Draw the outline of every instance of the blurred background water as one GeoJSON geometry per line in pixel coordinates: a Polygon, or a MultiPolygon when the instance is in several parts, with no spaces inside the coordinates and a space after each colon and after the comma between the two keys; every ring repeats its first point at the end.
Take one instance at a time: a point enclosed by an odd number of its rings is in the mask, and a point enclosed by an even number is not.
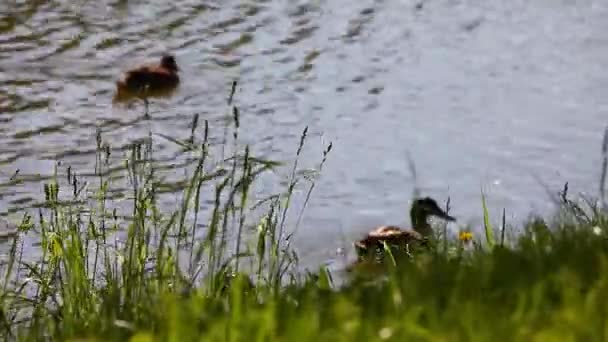
{"type": "MultiPolygon", "coordinates": [[[[44,201],[42,186],[53,175],[56,161],[62,161],[57,173],[65,175],[67,165],[84,176],[94,171],[97,128],[116,151],[126,151],[132,142],[158,132],[176,136],[188,135],[192,116],[198,112],[219,137],[227,121],[226,99],[232,80],[239,79],[237,103],[241,110],[241,138],[258,155],[286,161],[293,160],[302,129],[309,125],[309,139],[301,157],[305,168],[318,164],[325,143],[334,144],[297,236],[296,245],[302,259],[314,264],[329,258],[377,223],[409,224],[408,209],[414,187],[444,203],[449,195],[458,224],[479,227],[482,212],[480,190],[486,192],[491,215],[497,220],[505,207],[509,223],[525,219],[531,212],[549,214],[552,206],[539,179],[555,192],[568,180],[572,191],[598,194],[601,140],[608,112],[608,2],[599,0],[556,1],[436,0],[201,1],[181,0],[169,1],[32,1],[2,1],[0,7],[0,213],[8,221],[44,201]],[[180,66],[183,83],[178,94],[171,99],[153,102],[151,120],[142,119],[143,107],[117,108],[110,105],[115,80],[122,71],[142,61],[156,60],[164,51],[174,53],[180,66]],[[413,180],[407,156],[416,164],[417,178],[413,180]],[[18,169],[20,182],[10,180],[18,169]]],[[[177,157],[178,146],[154,137],[157,162],[170,181],[184,176],[184,169],[193,161],[177,157]]],[[[180,188],[162,195],[162,205],[174,208],[180,188]]],[[[278,190],[269,182],[258,189],[262,193],[278,190]]],[[[115,152],[112,164],[121,166],[124,155],[115,152]]]]}

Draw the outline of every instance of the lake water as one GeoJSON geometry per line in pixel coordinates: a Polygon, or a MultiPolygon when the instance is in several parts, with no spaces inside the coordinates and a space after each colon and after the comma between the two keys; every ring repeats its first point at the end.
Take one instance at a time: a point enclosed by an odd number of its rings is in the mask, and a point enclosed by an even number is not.
{"type": "MultiPolygon", "coordinates": [[[[504,207],[508,222],[519,222],[533,212],[547,214],[553,209],[541,180],[552,191],[558,191],[567,180],[572,191],[597,194],[601,157],[601,141],[608,114],[608,1],[599,0],[511,0],[440,0],[198,1],[58,1],[3,1],[0,10],[0,212],[8,222],[43,200],[42,184],[52,176],[55,161],[61,160],[60,175],[68,165],[82,174],[91,173],[95,165],[96,128],[118,152],[151,132],[187,137],[192,115],[198,113],[219,133],[226,121],[226,99],[232,80],[239,79],[237,102],[241,110],[241,137],[259,155],[288,161],[293,159],[302,129],[309,125],[309,137],[301,162],[310,168],[320,161],[324,144],[333,141],[333,147],[296,238],[302,258],[313,264],[334,256],[338,247],[346,247],[372,226],[381,223],[409,224],[408,209],[414,187],[444,203],[450,195],[453,214],[460,219],[450,230],[469,223],[478,228],[481,220],[481,188],[486,192],[491,215],[497,222],[504,207]],[[183,84],[178,94],[170,99],[151,103],[151,120],[143,120],[141,104],[129,109],[111,107],[114,82],[123,70],[143,61],[155,60],[165,51],[174,53],[180,66],[183,84]],[[415,162],[417,176],[414,183],[407,157],[415,162]],[[18,168],[20,183],[9,180],[18,168]]],[[[154,138],[160,163],[177,177],[184,175],[173,155],[177,148],[166,140],[154,138]]],[[[174,205],[177,195],[166,194],[165,205],[174,205]]],[[[122,156],[119,152],[113,161],[119,166],[122,156]]]]}

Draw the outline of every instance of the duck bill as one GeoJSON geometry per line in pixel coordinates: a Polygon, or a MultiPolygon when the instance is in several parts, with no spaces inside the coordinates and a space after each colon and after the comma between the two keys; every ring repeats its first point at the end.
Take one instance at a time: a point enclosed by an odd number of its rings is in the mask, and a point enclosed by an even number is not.
{"type": "Polygon", "coordinates": [[[434,213],[435,215],[436,216],[450,222],[456,221],[456,219],[452,216],[448,215],[447,213],[440,209],[434,213]]]}

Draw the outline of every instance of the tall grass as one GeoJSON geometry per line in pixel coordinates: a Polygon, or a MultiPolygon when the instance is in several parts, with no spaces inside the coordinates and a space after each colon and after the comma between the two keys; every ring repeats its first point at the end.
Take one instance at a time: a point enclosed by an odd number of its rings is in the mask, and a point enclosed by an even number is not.
{"type": "MultiPolygon", "coordinates": [[[[231,156],[225,158],[226,146],[212,146],[209,123],[194,116],[189,137],[181,139],[157,133],[192,156],[195,161],[185,181],[175,211],[159,207],[159,195],[167,185],[154,163],[154,134],[132,145],[123,164],[129,186],[127,200],[122,202],[112,194],[115,178],[109,176],[110,157],[116,153],[98,132],[94,192],[90,183],[68,167],[64,183],[58,175],[44,187],[45,204],[35,217],[25,213],[2,270],[0,317],[0,336],[5,340],[50,340],[213,341],[322,340],[333,341],[374,340],[481,341],[494,340],[607,340],[608,336],[608,228],[602,209],[588,200],[581,206],[569,196],[567,185],[556,199],[560,209],[559,220],[546,221],[537,217],[525,224],[518,238],[505,242],[505,215],[503,210],[500,243],[496,242],[484,194],[481,203],[484,219],[483,236],[477,236],[473,249],[466,241],[449,241],[445,227],[439,247],[428,253],[397,255],[387,249],[389,262],[338,274],[322,267],[318,273],[294,273],[299,259],[291,247],[292,236],[301,221],[302,213],[289,211],[298,186],[304,187],[304,205],[310,200],[316,180],[298,178],[298,163],[309,132],[306,128],[294,148],[295,160],[290,169],[284,190],[259,200],[252,192],[260,176],[280,166],[279,162],[257,158],[248,146],[239,146],[240,112],[232,101],[236,87],[234,83],[229,100],[232,135],[231,156]],[[34,261],[23,256],[23,237],[28,234],[39,237],[41,257],[34,261]],[[335,275],[349,279],[340,288],[334,285],[335,275]],[[288,215],[296,215],[295,225],[290,226],[288,215]]],[[[330,143],[321,155],[320,171],[332,148],[330,143]]]]}
{"type": "MultiPolygon", "coordinates": [[[[250,191],[259,176],[278,167],[281,163],[254,157],[249,146],[241,147],[238,142],[239,108],[232,105],[233,154],[225,159],[223,143],[220,153],[209,144],[209,123],[204,120],[202,140],[197,141],[196,132],[199,121],[198,115],[193,117],[189,139],[180,139],[160,133],[156,135],[175,144],[196,158],[195,166],[187,178],[176,210],[168,212],[158,206],[158,198],[163,186],[163,179],[157,175],[154,159],[152,135],[132,145],[125,160],[124,168],[130,186],[129,203],[110,203],[111,180],[107,176],[112,148],[97,131],[97,153],[95,171],[98,184],[94,193],[83,192],[84,184],[71,168],[67,168],[67,183],[71,188],[69,199],[62,199],[57,168],[55,178],[44,186],[45,201],[37,220],[26,215],[19,229],[21,235],[14,239],[4,274],[0,315],[2,336],[9,338],[19,336],[34,340],[86,335],[95,331],[106,337],[120,338],[132,335],[134,327],[147,326],[154,330],[165,321],[156,307],[166,295],[187,296],[201,291],[208,298],[222,298],[233,283],[243,281],[253,287],[253,280],[240,271],[243,258],[258,265],[248,270],[257,275],[257,283],[271,284],[269,295],[277,295],[279,287],[290,279],[284,278],[296,264],[297,260],[287,238],[286,220],[297,181],[296,174],[298,162],[307,134],[306,128],[296,148],[296,156],[286,190],[254,203],[250,191]],[[19,238],[29,233],[39,237],[42,256],[36,261],[20,261],[19,238]],[[202,200],[212,200],[211,210],[201,211],[202,200]],[[131,207],[130,214],[108,207],[131,207]]],[[[306,203],[314,187],[314,179],[308,186],[306,203]]],[[[228,102],[231,106],[236,86],[235,82],[228,102]]],[[[322,166],[329,151],[329,147],[323,155],[322,166]]]]}

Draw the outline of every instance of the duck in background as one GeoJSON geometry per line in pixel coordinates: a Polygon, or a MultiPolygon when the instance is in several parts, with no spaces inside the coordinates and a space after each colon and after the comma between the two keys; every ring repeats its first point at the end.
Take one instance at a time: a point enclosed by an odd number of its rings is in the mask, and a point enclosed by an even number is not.
{"type": "Polygon", "coordinates": [[[148,107],[149,105],[148,98],[155,97],[167,97],[173,94],[180,84],[180,79],[178,75],[179,68],[173,55],[162,55],[160,63],[152,65],[143,65],[127,71],[116,83],[116,91],[112,103],[127,102],[134,99],[142,99],[146,107],[146,115],[148,115],[148,107]]]}

